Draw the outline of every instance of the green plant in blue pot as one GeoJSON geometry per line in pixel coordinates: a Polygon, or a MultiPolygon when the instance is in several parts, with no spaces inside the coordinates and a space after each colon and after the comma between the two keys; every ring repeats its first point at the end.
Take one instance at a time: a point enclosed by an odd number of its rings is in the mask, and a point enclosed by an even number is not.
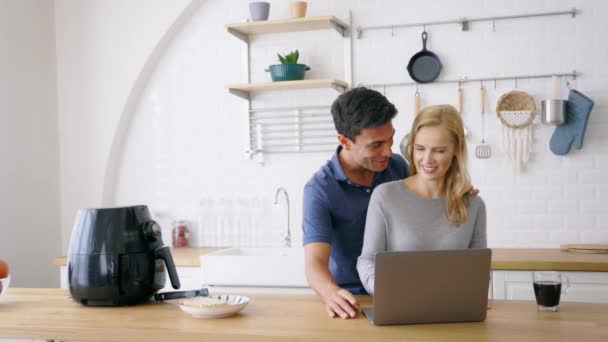
{"type": "Polygon", "coordinates": [[[270,65],[268,69],[264,70],[270,73],[272,81],[282,81],[303,80],[305,76],[305,71],[310,70],[310,67],[304,64],[298,64],[299,55],[299,51],[296,50],[286,55],[277,54],[281,64],[270,65]]]}

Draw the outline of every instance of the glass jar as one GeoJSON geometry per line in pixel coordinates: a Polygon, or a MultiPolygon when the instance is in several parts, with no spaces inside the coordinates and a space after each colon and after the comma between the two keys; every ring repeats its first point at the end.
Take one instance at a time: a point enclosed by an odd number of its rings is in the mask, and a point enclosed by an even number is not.
{"type": "Polygon", "coordinates": [[[190,223],[185,220],[175,220],[172,225],[172,230],[171,234],[172,246],[176,248],[185,247],[189,247],[190,233],[190,223]]]}

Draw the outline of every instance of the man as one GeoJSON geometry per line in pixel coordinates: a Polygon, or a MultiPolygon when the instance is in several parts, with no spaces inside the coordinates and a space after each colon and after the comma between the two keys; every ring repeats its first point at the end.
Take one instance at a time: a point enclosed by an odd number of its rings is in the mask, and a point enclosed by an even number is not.
{"type": "Polygon", "coordinates": [[[332,105],[331,111],[338,136],[339,146],[332,158],[316,172],[306,184],[304,190],[303,226],[306,276],[310,285],[325,303],[329,317],[354,318],[359,314],[360,308],[354,294],[366,294],[356,270],[356,262],[362,248],[367,209],[371,194],[375,187],[386,182],[405,178],[408,174],[407,164],[401,156],[393,155],[391,150],[395,131],[391,122],[397,113],[396,107],[377,91],[361,87],[353,89],[339,96],[332,105]]]}

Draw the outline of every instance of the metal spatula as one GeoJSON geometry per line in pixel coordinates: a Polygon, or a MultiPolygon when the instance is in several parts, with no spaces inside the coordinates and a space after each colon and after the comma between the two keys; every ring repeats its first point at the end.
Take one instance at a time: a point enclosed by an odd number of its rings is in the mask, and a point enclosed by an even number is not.
{"type": "Polygon", "coordinates": [[[477,158],[482,159],[486,159],[491,157],[491,149],[490,145],[486,144],[485,139],[485,110],[484,106],[485,102],[485,98],[483,84],[480,87],[480,100],[481,106],[482,128],[481,132],[482,137],[481,144],[477,145],[475,150],[477,158]]]}

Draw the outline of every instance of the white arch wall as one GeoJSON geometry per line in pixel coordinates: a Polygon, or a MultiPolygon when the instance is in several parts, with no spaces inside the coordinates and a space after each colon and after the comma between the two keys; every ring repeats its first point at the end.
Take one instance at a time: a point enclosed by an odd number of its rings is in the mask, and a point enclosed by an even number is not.
{"type": "Polygon", "coordinates": [[[132,120],[140,103],[141,97],[143,92],[147,87],[151,77],[158,66],[158,62],[164,57],[165,53],[170,47],[176,35],[182,30],[184,25],[190,21],[191,17],[205,0],[198,0],[190,3],[188,7],[184,9],[161,38],[146,61],[136,80],[134,85],[127,99],[125,107],[119,120],[112,144],[105,173],[102,200],[103,206],[110,206],[115,202],[116,180],[122,159],[124,150],[124,145],[128,135],[132,120]]]}
{"type": "Polygon", "coordinates": [[[113,142],[131,93],[137,92],[137,81],[146,63],[150,60],[155,48],[182,12],[193,2],[189,0],[134,0],[130,1],[114,0],[93,0],[83,1],[55,0],[55,9],[57,69],[57,88],[60,156],[61,220],[62,250],[66,251],[76,210],[83,207],[101,207],[104,180],[113,142]]]}

